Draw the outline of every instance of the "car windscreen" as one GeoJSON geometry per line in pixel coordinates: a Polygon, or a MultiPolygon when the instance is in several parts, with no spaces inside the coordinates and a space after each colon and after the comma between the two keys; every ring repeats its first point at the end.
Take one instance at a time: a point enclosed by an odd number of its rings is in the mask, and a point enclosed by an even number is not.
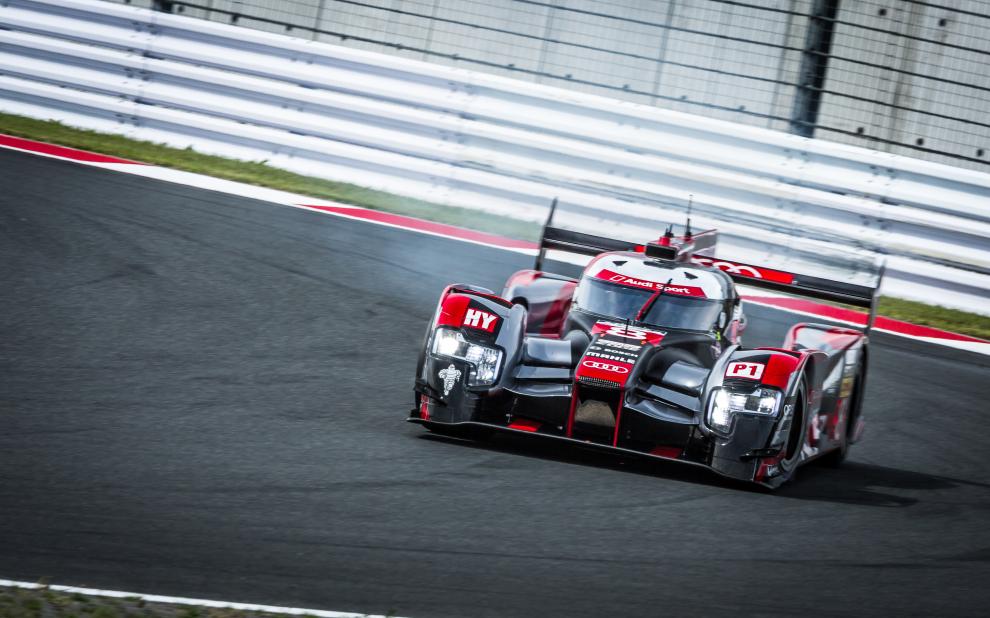
{"type": "MultiPolygon", "coordinates": [[[[652,291],[633,288],[585,277],[579,285],[573,301],[577,307],[590,312],[623,320],[635,321],[639,312],[653,295],[652,291]]],[[[641,322],[653,326],[690,330],[709,331],[713,326],[723,306],[723,301],[670,294],[663,294],[658,297],[647,314],[642,317],[641,322]]]]}

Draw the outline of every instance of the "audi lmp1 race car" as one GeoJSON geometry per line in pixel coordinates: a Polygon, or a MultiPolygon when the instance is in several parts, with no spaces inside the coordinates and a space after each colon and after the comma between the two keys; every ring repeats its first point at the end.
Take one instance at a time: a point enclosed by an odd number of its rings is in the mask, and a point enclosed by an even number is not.
{"type": "Polygon", "coordinates": [[[839,463],[862,432],[862,399],[868,360],[868,335],[875,313],[876,288],[809,277],[712,257],[717,237],[715,231],[674,236],[670,229],[656,242],[640,245],[551,227],[553,208],[540,241],[536,269],[517,272],[508,279],[501,296],[478,286],[451,284],[443,292],[426,336],[415,380],[415,406],[408,419],[436,432],[476,438],[496,430],[538,435],[592,447],[704,466],[724,476],[775,488],[792,478],[798,465],[825,455],[839,463]],[[870,308],[865,331],[801,322],[792,326],[780,348],[744,348],[740,341],[747,321],[734,282],[870,308]],[[593,257],[577,279],[541,271],[547,250],[564,251],[593,257]]]}

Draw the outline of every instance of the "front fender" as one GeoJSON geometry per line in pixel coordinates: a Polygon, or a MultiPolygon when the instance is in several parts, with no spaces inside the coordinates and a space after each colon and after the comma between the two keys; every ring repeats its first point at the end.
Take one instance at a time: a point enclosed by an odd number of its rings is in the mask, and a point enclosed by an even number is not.
{"type": "Polygon", "coordinates": [[[547,336],[560,336],[577,283],[575,279],[533,270],[523,270],[514,274],[507,280],[502,296],[515,303],[523,304],[528,312],[527,333],[547,336]]]}
{"type": "MultiPolygon", "coordinates": [[[[418,399],[417,404],[444,408],[442,416],[449,422],[472,420],[480,399],[497,396],[511,377],[510,368],[517,365],[522,354],[527,312],[522,306],[511,304],[485,290],[463,286],[450,286],[443,293],[432,321],[427,330],[417,370],[416,388],[418,399]],[[500,350],[502,358],[496,381],[492,385],[469,386],[467,379],[472,366],[466,360],[436,356],[431,352],[436,331],[442,327],[459,332],[466,341],[500,350]]],[[[433,415],[428,408],[427,413],[433,415]]]]}
{"type": "MultiPolygon", "coordinates": [[[[765,474],[769,465],[780,465],[784,471],[795,465],[800,455],[800,448],[790,461],[781,461],[780,446],[776,442],[790,425],[795,403],[799,395],[803,376],[808,376],[804,410],[814,410],[820,401],[820,367],[824,366],[826,355],[816,351],[795,351],[769,348],[750,350],[742,350],[735,346],[728,349],[714,366],[706,386],[701,429],[713,439],[712,467],[721,472],[739,478],[757,479],[758,475],[765,474]],[[709,426],[708,415],[712,397],[719,388],[749,390],[761,385],[782,391],[782,401],[775,416],[737,415],[730,433],[726,435],[709,426]]],[[[801,422],[806,423],[810,414],[805,414],[801,422]]]]}

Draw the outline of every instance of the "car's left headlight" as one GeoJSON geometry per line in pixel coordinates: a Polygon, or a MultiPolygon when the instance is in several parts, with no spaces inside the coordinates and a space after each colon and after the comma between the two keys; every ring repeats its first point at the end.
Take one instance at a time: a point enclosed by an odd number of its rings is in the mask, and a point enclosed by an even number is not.
{"type": "Polygon", "coordinates": [[[742,414],[762,416],[775,416],[779,410],[782,394],[779,390],[758,386],[750,391],[721,388],[716,388],[711,396],[707,416],[708,426],[720,433],[727,434],[731,432],[733,421],[736,415],[742,414]]]}
{"type": "Polygon", "coordinates": [[[467,341],[461,332],[445,328],[439,328],[435,331],[432,349],[433,355],[455,358],[469,363],[472,367],[469,373],[467,381],[469,386],[488,386],[495,382],[501,365],[502,353],[500,349],[467,341]]]}

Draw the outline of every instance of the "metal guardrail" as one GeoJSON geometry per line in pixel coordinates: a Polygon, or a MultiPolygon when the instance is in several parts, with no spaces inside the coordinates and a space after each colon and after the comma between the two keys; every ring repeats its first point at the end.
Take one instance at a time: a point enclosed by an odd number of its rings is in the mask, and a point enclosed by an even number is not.
{"type": "Polygon", "coordinates": [[[574,227],[637,240],[655,236],[660,221],[682,221],[689,194],[694,196],[694,227],[718,227],[726,254],[751,263],[767,263],[854,280],[868,276],[853,270],[865,260],[884,255],[888,265],[884,293],[990,313],[990,174],[749,127],[489,75],[94,0],[7,0],[0,10],[0,110],[44,118],[249,160],[261,160],[298,172],[534,222],[542,221],[552,196],[561,198],[561,221],[574,227]]]}

